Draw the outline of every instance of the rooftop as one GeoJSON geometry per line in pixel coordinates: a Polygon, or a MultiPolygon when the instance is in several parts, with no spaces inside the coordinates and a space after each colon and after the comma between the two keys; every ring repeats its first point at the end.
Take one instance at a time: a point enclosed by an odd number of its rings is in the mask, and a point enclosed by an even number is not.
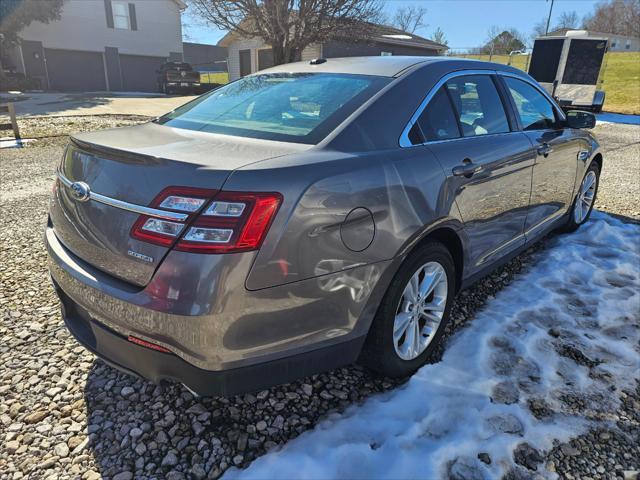
{"type": "MultiPolygon", "coordinates": [[[[409,33],[390,26],[369,23],[365,25],[369,35],[366,40],[385,44],[396,45],[410,46],[438,51],[440,53],[445,52],[448,48],[447,46],[414,34],[409,33]]],[[[230,43],[242,37],[239,33],[231,31],[226,34],[218,43],[219,46],[228,47],[230,43]]],[[[334,38],[342,38],[346,36],[337,32],[334,38]]]]}
{"type": "Polygon", "coordinates": [[[399,76],[402,72],[415,65],[442,62],[477,64],[481,68],[485,68],[489,65],[494,69],[511,69],[503,65],[492,64],[475,60],[441,56],[367,56],[363,57],[331,58],[320,64],[312,64],[307,61],[291,63],[276,66],[259,72],[259,74],[266,73],[289,72],[338,73],[383,76],[390,77],[399,76]]]}

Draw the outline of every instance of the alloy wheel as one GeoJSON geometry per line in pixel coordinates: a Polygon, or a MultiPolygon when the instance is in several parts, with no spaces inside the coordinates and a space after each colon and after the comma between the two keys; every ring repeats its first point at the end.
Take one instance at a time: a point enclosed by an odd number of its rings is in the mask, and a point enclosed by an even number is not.
{"type": "Polygon", "coordinates": [[[410,279],[404,289],[397,308],[393,329],[393,341],[396,353],[402,360],[412,360],[421,355],[432,341],[444,316],[448,293],[448,283],[446,271],[440,263],[431,261],[425,264],[416,271],[410,279]]]}
{"type": "Polygon", "coordinates": [[[585,176],[579,190],[574,207],[574,220],[576,224],[580,224],[584,222],[589,212],[594,200],[597,186],[597,178],[596,173],[591,169],[585,176]]]}

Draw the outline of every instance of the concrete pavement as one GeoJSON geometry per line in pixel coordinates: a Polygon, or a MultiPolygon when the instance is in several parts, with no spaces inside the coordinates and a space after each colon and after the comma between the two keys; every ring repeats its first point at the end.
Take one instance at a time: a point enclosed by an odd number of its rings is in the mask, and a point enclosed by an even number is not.
{"type": "Polygon", "coordinates": [[[155,117],[168,112],[196,97],[194,96],[172,96],[135,92],[117,92],[57,93],[18,93],[0,93],[0,102],[14,102],[17,117],[42,116],[65,116],[115,114],[124,115],[139,115],[155,117]]]}

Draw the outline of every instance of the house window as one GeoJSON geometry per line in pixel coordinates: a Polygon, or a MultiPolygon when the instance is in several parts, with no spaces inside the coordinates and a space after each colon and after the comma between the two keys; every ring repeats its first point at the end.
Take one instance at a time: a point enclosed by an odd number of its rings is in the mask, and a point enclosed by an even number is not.
{"type": "Polygon", "coordinates": [[[394,54],[391,52],[381,51],[381,56],[391,56],[394,54]]]}
{"type": "Polygon", "coordinates": [[[629,50],[630,48],[630,41],[627,41],[625,47],[626,50],[629,50]]]}
{"type": "Polygon", "coordinates": [[[130,28],[129,6],[126,2],[113,1],[112,4],[113,19],[114,27],[117,29],[125,29],[129,30],[130,28]]]}
{"type": "Polygon", "coordinates": [[[615,48],[617,44],[616,40],[615,42],[614,40],[611,44],[611,48],[615,48]]]}

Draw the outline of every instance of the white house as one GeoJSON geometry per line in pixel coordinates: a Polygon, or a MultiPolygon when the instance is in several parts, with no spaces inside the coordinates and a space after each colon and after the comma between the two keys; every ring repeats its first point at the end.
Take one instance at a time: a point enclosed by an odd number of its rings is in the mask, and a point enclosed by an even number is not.
{"type": "MultiPolygon", "coordinates": [[[[321,44],[312,44],[302,51],[300,60],[305,61],[320,57],[329,58],[360,56],[403,55],[431,56],[444,54],[448,47],[425,38],[396,29],[392,27],[371,24],[371,35],[365,40],[358,40],[335,37],[321,44]]],[[[229,79],[233,80],[274,65],[271,47],[259,38],[246,38],[235,32],[230,32],[218,42],[219,46],[227,47],[228,57],[229,79]]]]}
{"type": "Polygon", "coordinates": [[[60,20],[48,23],[34,22],[19,32],[20,45],[7,55],[14,64],[15,70],[39,81],[41,88],[66,91],[156,91],[156,71],[160,64],[168,60],[181,60],[183,56],[181,12],[187,6],[180,0],[65,0],[60,20]]]}

